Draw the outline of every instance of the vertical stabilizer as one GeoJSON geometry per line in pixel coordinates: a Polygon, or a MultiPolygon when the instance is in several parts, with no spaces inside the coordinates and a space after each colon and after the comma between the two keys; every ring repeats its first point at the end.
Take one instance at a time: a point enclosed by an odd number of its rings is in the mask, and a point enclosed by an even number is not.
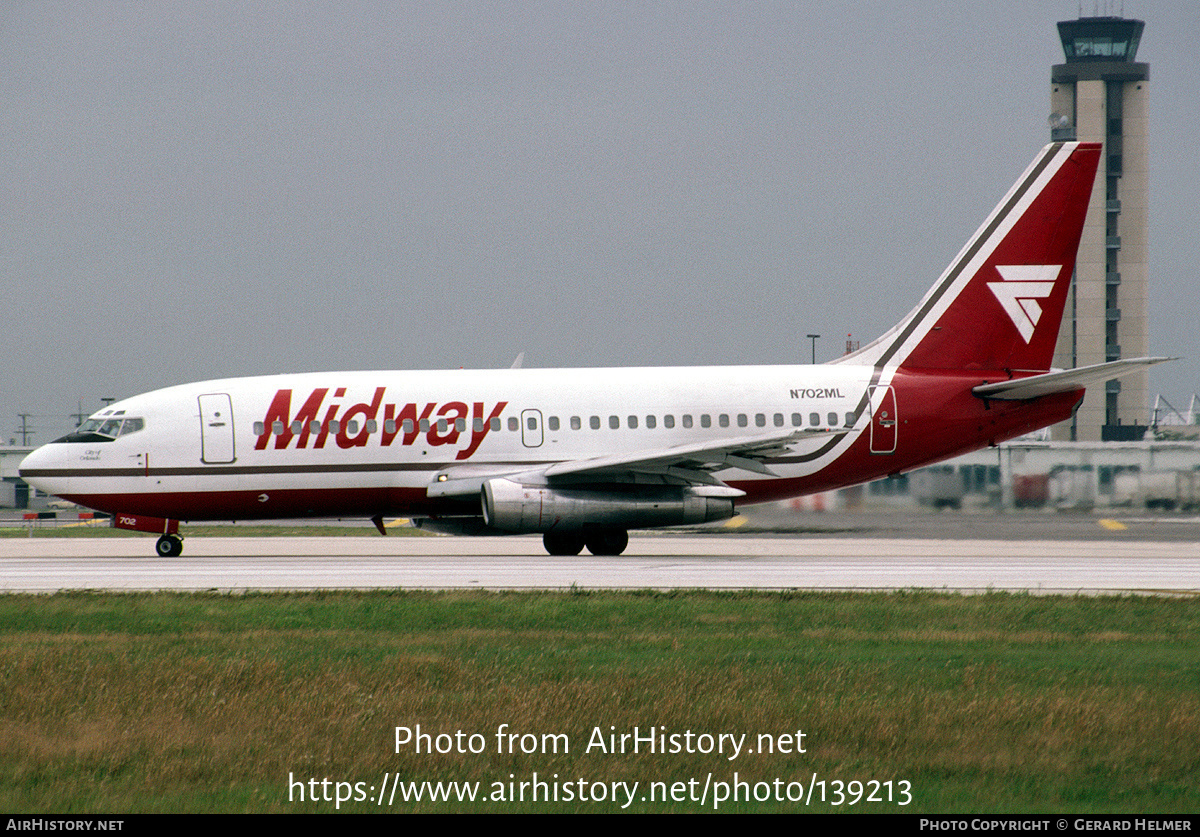
{"type": "Polygon", "coordinates": [[[1054,350],[1101,150],[1100,143],[1054,143],[1044,148],[915,309],[892,330],[843,361],[893,368],[1049,370],[1054,350]]]}

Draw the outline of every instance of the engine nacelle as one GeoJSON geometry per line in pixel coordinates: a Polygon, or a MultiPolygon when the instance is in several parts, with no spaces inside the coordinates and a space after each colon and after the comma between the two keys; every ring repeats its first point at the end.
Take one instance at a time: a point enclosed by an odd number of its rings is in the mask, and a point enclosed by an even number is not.
{"type": "Polygon", "coordinates": [[[592,489],[560,489],[541,486],[527,486],[498,477],[483,483],[481,495],[484,520],[488,526],[512,533],[539,533],[590,528],[632,529],[696,524],[726,519],[734,516],[733,497],[741,493],[731,489],[639,485],[626,491],[614,486],[592,489]]]}

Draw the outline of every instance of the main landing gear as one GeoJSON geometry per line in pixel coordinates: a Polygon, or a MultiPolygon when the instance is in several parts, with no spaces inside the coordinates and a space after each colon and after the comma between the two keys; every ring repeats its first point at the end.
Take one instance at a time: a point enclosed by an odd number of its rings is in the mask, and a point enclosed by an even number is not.
{"type": "Polygon", "coordinates": [[[182,554],[183,546],[183,539],[177,534],[164,534],[157,540],[156,547],[157,554],[161,557],[177,557],[182,554]]]}
{"type": "Polygon", "coordinates": [[[544,548],[550,555],[561,556],[578,555],[585,546],[595,556],[613,556],[620,555],[628,545],[628,532],[622,529],[605,529],[585,532],[549,532],[544,534],[543,539],[544,548]]]}

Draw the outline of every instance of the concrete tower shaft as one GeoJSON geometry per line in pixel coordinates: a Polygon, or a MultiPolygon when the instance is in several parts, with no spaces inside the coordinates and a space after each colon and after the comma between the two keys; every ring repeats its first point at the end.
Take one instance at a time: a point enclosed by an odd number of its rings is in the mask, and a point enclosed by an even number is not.
{"type": "MultiPolygon", "coordinates": [[[[1057,23],[1066,61],[1051,68],[1051,138],[1104,142],[1102,168],[1095,185],[1077,261],[1076,276],[1056,352],[1055,365],[1066,368],[1149,355],[1147,295],[1148,123],[1147,107],[1149,66],[1134,61],[1145,22],[1114,17],[1095,17],[1057,23]]],[[[1107,382],[1102,397],[1090,394],[1070,425],[1055,427],[1054,438],[1085,441],[1141,439],[1149,409],[1147,379],[1145,373],[1107,382]]]]}

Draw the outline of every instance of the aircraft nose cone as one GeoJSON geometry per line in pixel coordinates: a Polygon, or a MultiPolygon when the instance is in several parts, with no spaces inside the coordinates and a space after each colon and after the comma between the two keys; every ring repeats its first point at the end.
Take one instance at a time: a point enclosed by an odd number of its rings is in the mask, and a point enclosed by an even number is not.
{"type": "Polygon", "coordinates": [[[28,482],[30,477],[39,470],[41,469],[45,462],[45,446],[42,446],[29,453],[21,462],[18,467],[18,475],[28,482]]]}
{"type": "Polygon", "coordinates": [[[18,474],[26,483],[47,494],[57,494],[66,490],[66,481],[64,477],[56,476],[54,472],[62,468],[63,462],[63,455],[58,445],[44,445],[29,453],[18,467],[18,474]]]}

